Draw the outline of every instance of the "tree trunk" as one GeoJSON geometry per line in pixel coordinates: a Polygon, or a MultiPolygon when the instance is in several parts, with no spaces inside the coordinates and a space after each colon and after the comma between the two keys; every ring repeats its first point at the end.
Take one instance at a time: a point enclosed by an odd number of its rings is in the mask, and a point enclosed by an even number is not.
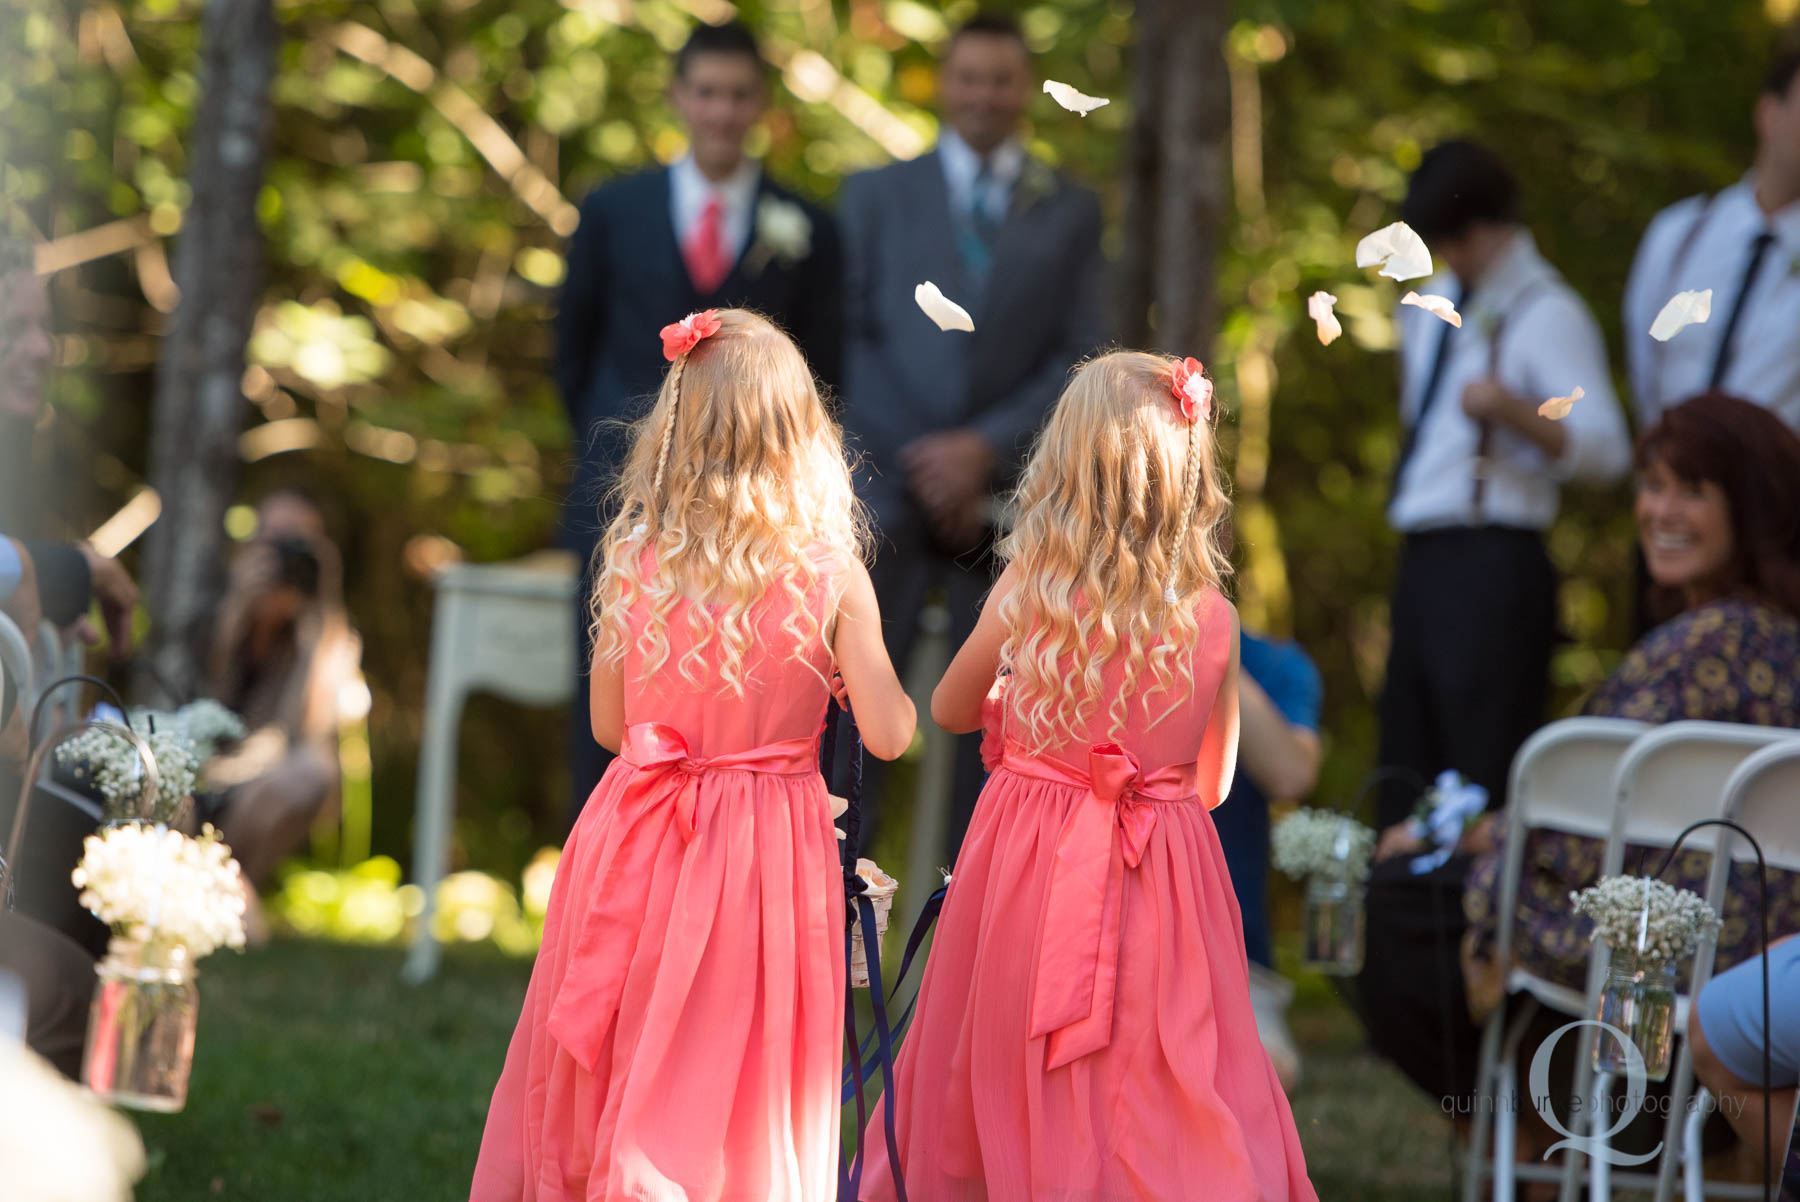
{"type": "Polygon", "coordinates": [[[179,238],[174,275],[181,292],[171,331],[162,343],[157,371],[150,460],[150,483],[161,496],[162,515],[151,531],[145,558],[145,591],[151,622],[149,667],[136,683],[138,695],[174,691],[169,703],[188,699],[203,687],[211,623],[225,584],[225,513],[239,478],[238,442],[247,406],[241,390],[247,340],[259,305],[263,279],[263,241],[256,210],[267,151],[271,86],[280,34],[270,0],[208,0],[204,17],[200,106],[190,138],[190,201],[179,238]]]}
{"type": "Polygon", "coordinates": [[[1138,48],[1134,74],[1135,115],[1128,169],[1127,243],[1120,277],[1126,342],[1209,359],[1218,320],[1213,278],[1228,200],[1226,147],[1230,123],[1230,92],[1223,47],[1230,7],[1226,0],[1141,0],[1137,9],[1138,48]]]}

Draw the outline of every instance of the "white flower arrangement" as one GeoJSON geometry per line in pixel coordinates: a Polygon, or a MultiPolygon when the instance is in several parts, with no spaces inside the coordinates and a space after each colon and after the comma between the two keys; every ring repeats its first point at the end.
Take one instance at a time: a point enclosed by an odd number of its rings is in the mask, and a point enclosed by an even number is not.
{"type": "Polygon", "coordinates": [[[204,698],[190,703],[173,712],[134,708],[130,714],[132,728],[141,732],[171,729],[185,735],[193,746],[196,757],[202,764],[216,756],[224,745],[240,741],[246,737],[247,729],[242,719],[223,704],[213,699],[204,698]]]}
{"type": "Polygon", "coordinates": [[[1294,879],[1317,874],[1335,875],[1354,882],[1366,879],[1376,840],[1374,831],[1350,816],[1334,811],[1301,807],[1275,825],[1272,834],[1272,854],[1275,868],[1294,879]]]}
{"type": "Polygon", "coordinates": [[[774,196],[766,196],[759,203],[756,216],[757,236],[777,257],[790,263],[804,258],[811,252],[812,236],[812,223],[802,206],[774,196]]]}
{"type": "Polygon", "coordinates": [[[109,816],[135,818],[165,823],[173,819],[195,788],[200,761],[191,738],[177,725],[143,734],[155,761],[159,788],[146,813],[140,812],[139,800],[144,788],[144,765],[135,746],[117,733],[101,727],[89,728],[57,745],[56,758],[77,780],[94,787],[103,797],[109,816]]]}
{"type": "Polygon", "coordinates": [[[1667,962],[1691,954],[1705,936],[1718,932],[1721,917],[1697,894],[1652,878],[1629,876],[1608,876],[1589,888],[1570,894],[1574,912],[1591,918],[1595,924],[1593,937],[1615,951],[1635,953],[1667,962]]]}
{"type": "Polygon", "coordinates": [[[151,945],[180,944],[195,961],[223,946],[242,949],[245,940],[244,919],[246,904],[239,865],[210,824],[197,839],[163,826],[123,824],[85,838],[83,859],[71,875],[83,905],[123,937],[151,945]]]}

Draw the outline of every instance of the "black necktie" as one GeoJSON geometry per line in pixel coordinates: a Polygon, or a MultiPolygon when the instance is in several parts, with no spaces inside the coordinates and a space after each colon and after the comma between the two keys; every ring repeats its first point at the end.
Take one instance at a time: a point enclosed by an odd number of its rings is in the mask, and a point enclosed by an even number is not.
{"type": "Polygon", "coordinates": [[[1768,250],[1774,239],[1774,233],[1765,230],[1754,239],[1750,256],[1740,286],[1724,327],[1710,375],[1708,387],[1717,390],[1721,385],[1732,358],[1734,336],[1756,278],[1768,250]]]}
{"type": "MultiPolygon", "coordinates": [[[[1403,472],[1416,449],[1420,433],[1438,392],[1447,362],[1452,338],[1457,328],[1443,321],[1442,329],[1420,401],[1419,412],[1406,430],[1391,481],[1390,497],[1398,494],[1403,472]]],[[[1459,282],[1449,290],[1449,297],[1454,308],[1460,309],[1466,298],[1464,290],[1459,282]]]]}

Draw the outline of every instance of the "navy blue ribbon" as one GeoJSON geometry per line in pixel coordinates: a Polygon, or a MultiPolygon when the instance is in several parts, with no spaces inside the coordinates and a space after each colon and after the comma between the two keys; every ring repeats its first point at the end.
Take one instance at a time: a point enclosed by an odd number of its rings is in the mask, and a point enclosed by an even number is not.
{"type": "MultiPolygon", "coordinates": [[[[929,896],[909,937],[900,966],[887,995],[886,1003],[890,1005],[895,1001],[915,959],[941,910],[947,891],[947,885],[940,887],[929,896]]],[[[860,1066],[846,1066],[843,1084],[843,1104],[849,1104],[853,1090],[861,1088],[853,1079],[853,1075],[865,1077],[873,1074],[881,1064],[876,1031],[872,1031],[860,1044],[859,1054],[862,1059],[860,1066]]],[[[893,1038],[896,1044],[907,1030],[919,1000],[916,992],[902,1013],[892,1024],[893,1038]]],[[[871,976],[871,989],[875,983],[871,976]]]]}
{"type": "MultiPolygon", "coordinates": [[[[850,772],[841,863],[846,893],[845,964],[848,971],[855,932],[861,931],[869,975],[874,1027],[870,1035],[876,1051],[865,1073],[864,1057],[869,1046],[858,1042],[854,987],[845,979],[846,1048],[850,1059],[845,1093],[854,1095],[857,1113],[855,1151],[847,1157],[840,1145],[839,1202],[858,1202],[864,1158],[862,1134],[867,1124],[865,1083],[878,1066],[884,1087],[884,1129],[892,1179],[898,1202],[907,1202],[895,1124],[894,1030],[889,1025],[880,968],[880,934],[872,902],[865,894],[866,884],[855,871],[860,847],[863,782],[862,745],[850,711],[834,709],[821,741],[822,771],[828,780],[835,765],[839,713],[847,720],[850,772]]],[[[902,967],[904,972],[923,936],[916,930],[902,967]]]]}

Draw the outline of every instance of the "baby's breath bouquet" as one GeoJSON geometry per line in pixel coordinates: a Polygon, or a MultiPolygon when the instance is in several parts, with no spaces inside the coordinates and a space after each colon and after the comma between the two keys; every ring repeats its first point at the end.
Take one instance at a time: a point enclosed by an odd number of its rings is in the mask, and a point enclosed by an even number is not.
{"type": "Polygon", "coordinates": [[[130,710],[128,727],[146,741],[154,760],[159,784],[154,798],[145,802],[144,764],[136,748],[119,732],[102,726],[92,727],[62,742],[56,749],[56,761],[79,783],[99,793],[109,819],[174,824],[185,802],[200,788],[205,767],[222,749],[245,738],[246,727],[239,717],[218,701],[204,698],[172,711],[137,708],[130,710]]]}
{"type": "Polygon", "coordinates": [[[194,963],[221,947],[243,947],[246,900],[239,865],[210,825],[198,839],[164,826],[126,822],[86,838],[83,859],[72,875],[83,905],[113,929],[114,936],[99,966],[83,1060],[83,1080],[97,1095],[122,1106],[168,1112],[183,1108],[192,1064],[199,1001],[194,963]]]}
{"type": "Polygon", "coordinates": [[[1364,824],[1341,812],[1300,807],[1280,821],[1272,831],[1272,852],[1274,865],[1278,870],[1295,879],[1318,875],[1338,876],[1357,883],[1367,878],[1370,859],[1375,845],[1375,833],[1364,824]]]}
{"type": "Polygon", "coordinates": [[[186,738],[191,745],[195,755],[202,764],[216,756],[224,747],[246,738],[247,730],[242,719],[223,704],[210,698],[202,698],[173,711],[134,708],[131,712],[131,723],[134,729],[141,731],[173,730],[186,738]]]}
{"type": "Polygon", "coordinates": [[[133,823],[114,826],[85,840],[83,859],[72,875],[83,905],[123,937],[142,944],[178,944],[196,961],[223,946],[242,948],[246,902],[238,863],[210,825],[198,839],[165,827],[133,823]]]}
{"type": "Polygon", "coordinates": [[[1302,916],[1302,964],[1330,975],[1355,975],[1362,967],[1364,935],[1362,894],[1376,840],[1371,828],[1342,812],[1301,807],[1280,821],[1272,831],[1272,858],[1276,868],[1294,879],[1306,879],[1302,916]]]}
{"type": "Polygon", "coordinates": [[[1627,1074],[1641,1070],[1648,1081],[1665,1080],[1671,1063],[1676,1013],[1677,962],[1694,951],[1703,939],[1719,930],[1720,918],[1699,895],[1653,878],[1610,875],[1593,886],[1570,895],[1574,912],[1594,920],[1593,938],[1612,952],[1595,1017],[1617,1038],[1602,1038],[1594,1044],[1594,1066],[1598,1071],[1627,1074]]]}
{"type": "Polygon", "coordinates": [[[109,819],[136,819],[165,824],[173,821],[194,790],[200,761],[191,738],[175,727],[158,730],[142,735],[154,759],[157,778],[156,795],[145,801],[145,766],[137,748],[117,731],[102,725],[88,728],[58,744],[55,753],[57,761],[80,783],[99,792],[109,819]]]}
{"type": "Polygon", "coordinates": [[[1721,917],[1698,895],[1656,879],[1630,876],[1609,876],[1590,887],[1570,894],[1575,913],[1591,918],[1595,924],[1593,937],[1615,951],[1627,952],[1663,961],[1677,960],[1692,953],[1703,938],[1718,931],[1721,917]]]}

